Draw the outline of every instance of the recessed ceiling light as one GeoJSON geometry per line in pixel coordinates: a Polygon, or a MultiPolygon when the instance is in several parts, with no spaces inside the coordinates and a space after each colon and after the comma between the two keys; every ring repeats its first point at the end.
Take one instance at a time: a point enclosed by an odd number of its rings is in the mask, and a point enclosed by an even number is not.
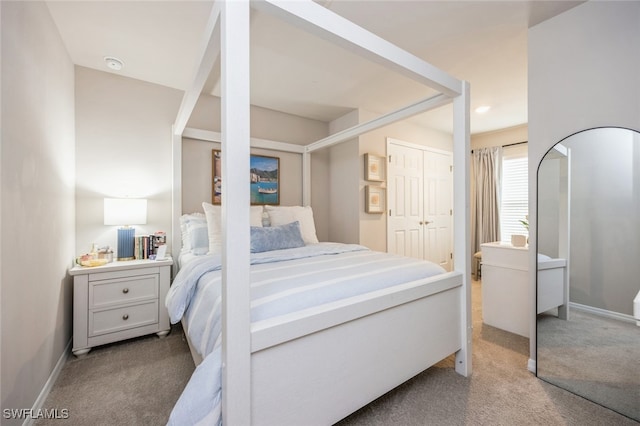
{"type": "Polygon", "coordinates": [[[123,61],[117,58],[109,56],[107,56],[103,58],[105,62],[108,67],[109,68],[113,70],[118,71],[122,69],[124,65],[123,61]]]}
{"type": "Polygon", "coordinates": [[[491,107],[487,105],[482,105],[484,106],[480,106],[475,109],[475,112],[479,114],[483,114],[489,111],[491,107]]]}

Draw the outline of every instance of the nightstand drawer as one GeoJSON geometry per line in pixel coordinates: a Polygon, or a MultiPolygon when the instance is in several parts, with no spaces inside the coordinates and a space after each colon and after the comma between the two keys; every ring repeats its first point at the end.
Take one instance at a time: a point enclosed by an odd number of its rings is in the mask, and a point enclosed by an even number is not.
{"type": "Polygon", "coordinates": [[[153,324],[158,322],[158,300],[147,303],[93,312],[89,311],[89,337],[116,332],[127,329],[153,324]]]}
{"type": "Polygon", "coordinates": [[[158,290],[159,276],[158,274],[140,276],[89,282],[89,309],[95,308],[113,306],[158,298],[158,290]]]}

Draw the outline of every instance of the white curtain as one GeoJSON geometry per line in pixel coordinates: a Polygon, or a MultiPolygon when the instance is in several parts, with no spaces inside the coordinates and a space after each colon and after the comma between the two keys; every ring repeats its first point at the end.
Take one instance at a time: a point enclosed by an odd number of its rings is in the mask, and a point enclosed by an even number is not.
{"type": "Polygon", "coordinates": [[[501,147],[474,149],[471,160],[471,234],[472,255],[480,250],[480,244],[487,242],[500,241],[500,219],[499,215],[500,199],[501,164],[501,147]]]}

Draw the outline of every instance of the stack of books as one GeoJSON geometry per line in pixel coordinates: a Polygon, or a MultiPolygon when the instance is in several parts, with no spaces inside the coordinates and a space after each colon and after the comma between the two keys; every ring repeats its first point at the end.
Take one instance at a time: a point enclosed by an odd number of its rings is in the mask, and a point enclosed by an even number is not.
{"type": "Polygon", "coordinates": [[[136,259],[149,259],[156,255],[159,246],[166,244],[166,234],[163,232],[157,232],[151,235],[139,235],[135,236],[134,245],[134,255],[136,259]]]}

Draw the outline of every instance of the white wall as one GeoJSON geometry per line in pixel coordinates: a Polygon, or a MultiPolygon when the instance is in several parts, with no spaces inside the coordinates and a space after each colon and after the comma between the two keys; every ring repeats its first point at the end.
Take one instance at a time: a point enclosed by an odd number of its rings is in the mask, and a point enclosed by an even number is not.
{"type": "MultiPolygon", "coordinates": [[[[259,138],[302,145],[306,145],[327,136],[329,128],[328,123],[251,105],[251,136],[259,138]]],[[[187,126],[212,131],[220,131],[220,99],[209,95],[201,95],[197,103],[195,110],[189,120],[187,126]]]]}
{"type": "Polygon", "coordinates": [[[635,133],[635,138],[628,132],[618,129],[600,129],[580,134],[563,143],[571,149],[571,239],[570,300],[575,303],[633,316],[633,300],[640,288],[640,261],[640,155],[640,133],[635,133]]]}
{"type": "MultiPolygon", "coordinates": [[[[75,224],[74,189],[74,68],[45,4],[41,2],[0,2],[2,43],[2,69],[1,194],[1,298],[1,391],[2,408],[31,408],[71,339],[72,283],[66,272],[74,252],[75,224]]],[[[9,420],[2,418],[2,425],[21,424],[25,419],[9,420]]]]}
{"type": "Polygon", "coordinates": [[[472,135],[470,143],[472,150],[489,147],[501,146],[528,141],[528,127],[525,123],[524,125],[516,126],[495,131],[481,133],[472,135]]]}
{"type": "Polygon", "coordinates": [[[103,221],[103,198],[108,197],[139,197],[148,199],[147,225],[135,225],[136,233],[151,233],[161,230],[170,235],[171,227],[172,156],[171,141],[171,127],[175,118],[183,93],[177,90],[129,78],[78,66],[76,70],[76,154],[77,182],[76,196],[77,210],[77,227],[76,246],[78,254],[90,251],[92,242],[117,248],[117,226],[104,226],[103,221]]]}
{"type": "MultiPolygon", "coordinates": [[[[556,17],[535,26],[529,30],[529,214],[531,224],[530,235],[534,236],[536,232],[536,172],[541,159],[549,148],[562,139],[580,130],[602,126],[618,126],[640,130],[640,56],[637,49],[640,44],[640,2],[595,2],[591,1],[580,5],[556,17]]],[[[537,241],[530,237],[530,274],[531,294],[535,296],[535,278],[537,241]]],[[[532,306],[531,360],[535,360],[535,310],[532,306]]]]}
{"type": "MultiPolygon", "coordinates": [[[[355,192],[358,187],[359,177],[358,150],[359,137],[329,148],[329,182],[328,191],[330,195],[330,218],[329,240],[344,243],[359,243],[360,239],[359,220],[359,207],[355,192]]],[[[353,111],[330,123],[330,133],[333,134],[337,132],[357,125],[360,120],[358,110],[353,111]]]]}
{"type": "MultiPolygon", "coordinates": [[[[171,130],[182,96],[180,91],[142,81],[81,67],[76,67],[77,175],[77,253],[88,251],[92,244],[116,246],[116,226],[103,226],[103,197],[134,196],[148,198],[148,224],[136,226],[136,233],[152,233],[159,230],[166,231],[171,242],[171,207],[172,163],[171,130]]],[[[326,136],[328,127],[325,123],[252,106],[252,137],[304,144],[326,136]]],[[[211,199],[211,148],[218,148],[217,144],[192,140],[186,143],[183,155],[183,205],[187,212],[199,210],[202,201],[211,199]]],[[[281,204],[300,204],[302,200],[301,173],[301,160],[296,155],[259,150],[255,153],[281,157],[281,180],[284,191],[281,204]]],[[[220,100],[211,96],[202,96],[187,126],[207,130],[220,131],[220,100]]],[[[327,221],[322,208],[315,209],[319,237],[326,235],[327,221]]],[[[314,194],[319,207],[326,193],[314,194]]],[[[315,168],[322,171],[322,164],[315,168]]]]}

